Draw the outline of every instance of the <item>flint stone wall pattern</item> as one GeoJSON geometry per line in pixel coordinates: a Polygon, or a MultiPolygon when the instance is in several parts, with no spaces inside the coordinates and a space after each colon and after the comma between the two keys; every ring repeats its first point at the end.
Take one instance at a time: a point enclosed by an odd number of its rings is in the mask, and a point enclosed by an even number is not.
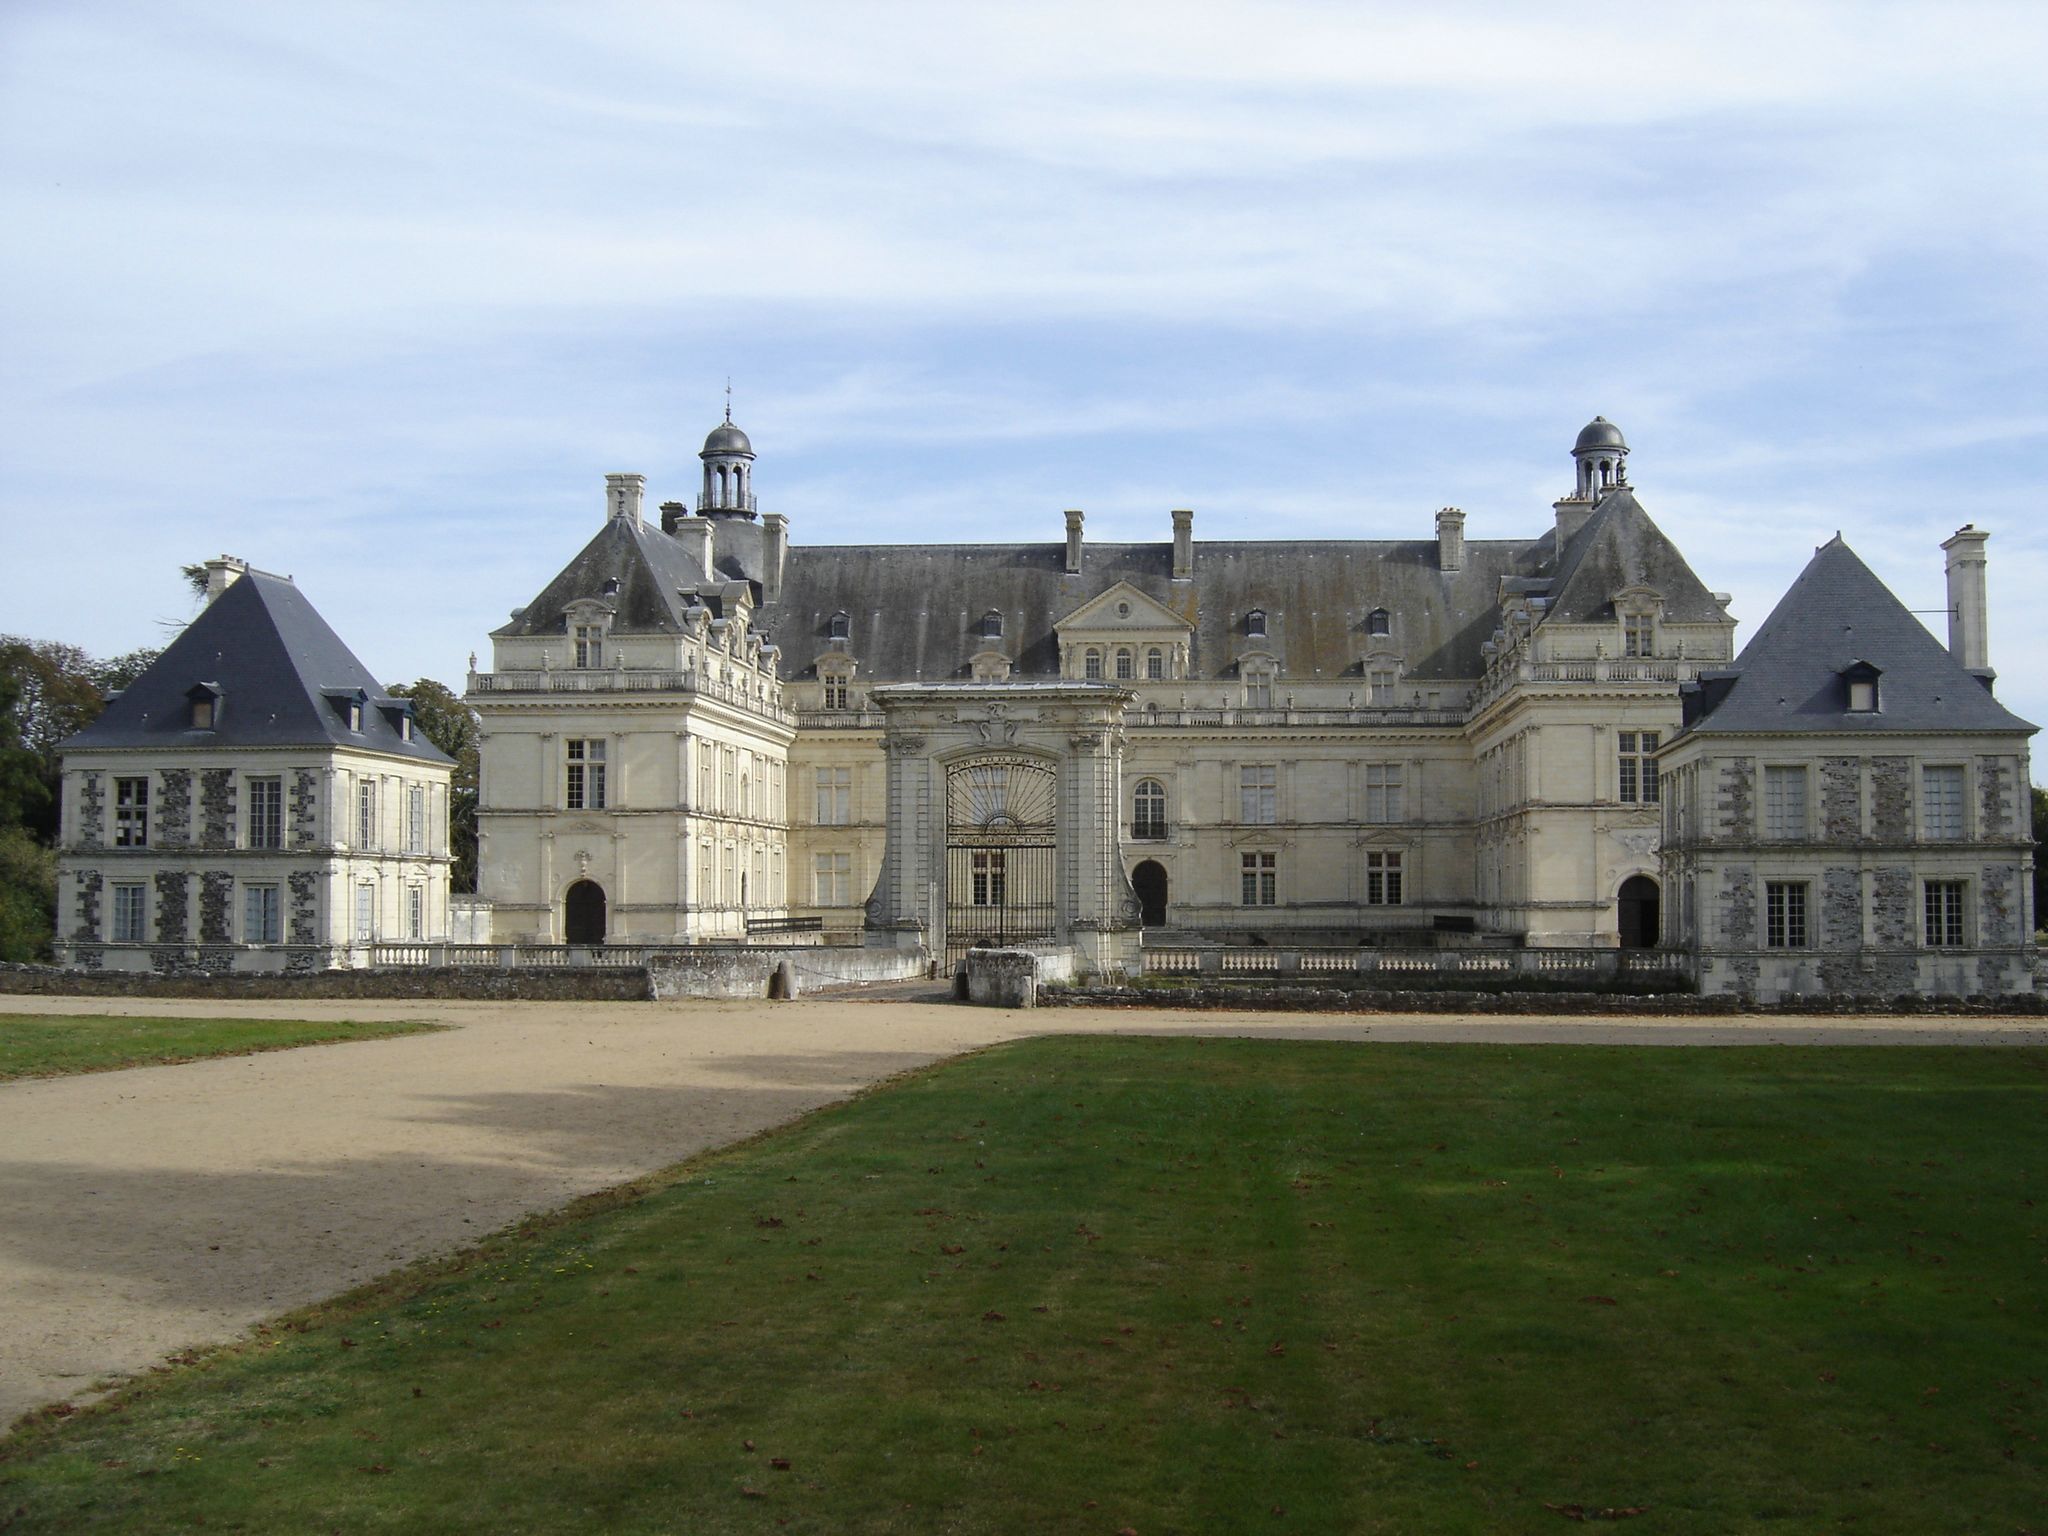
{"type": "Polygon", "coordinates": [[[201,773],[201,846],[211,849],[232,848],[236,843],[235,800],[232,769],[207,769],[201,773]]]}
{"type": "Polygon", "coordinates": [[[1914,872],[1911,866],[1889,865],[1874,870],[1871,917],[1873,944],[1880,949],[1911,951],[1917,948],[1914,903],[1914,872]]]}
{"type": "Polygon", "coordinates": [[[165,769],[161,775],[156,816],[157,826],[152,840],[165,849],[188,847],[191,841],[192,775],[191,769],[165,769]]]}
{"type": "Polygon", "coordinates": [[[2007,836],[2014,831],[2016,821],[2012,779],[2008,760],[2002,756],[1986,755],[1977,759],[1979,801],[1978,838],[1986,840],[2007,836]]]}
{"type": "Polygon", "coordinates": [[[214,870],[201,873],[199,940],[202,945],[230,943],[232,937],[231,920],[233,877],[230,872],[214,870]]]}
{"type": "Polygon", "coordinates": [[[156,936],[158,944],[184,944],[188,938],[189,906],[189,878],[183,871],[158,871],[154,877],[156,912],[156,936]]]}
{"type": "Polygon", "coordinates": [[[1723,868],[1719,921],[1721,943],[1732,948],[1754,948],[1757,943],[1757,895],[1753,865],[1731,865],[1723,868]]]}
{"type": "Polygon", "coordinates": [[[313,847],[317,840],[317,817],[319,798],[319,776],[315,771],[302,769],[295,772],[292,782],[290,811],[291,817],[291,842],[294,847],[313,847]]]}
{"type": "Polygon", "coordinates": [[[1719,837],[1739,839],[1753,835],[1754,825],[1755,759],[1750,757],[1731,757],[1720,760],[1720,780],[1716,808],[1718,824],[1714,831],[1719,837]]]}
{"type": "Polygon", "coordinates": [[[100,910],[103,876],[98,870],[83,870],[77,875],[76,902],[77,924],[75,933],[78,938],[95,941],[102,939],[100,910]]]}
{"type": "Polygon", "coordinates": [[[2018,916],[2019,865],[1997,864],[1983,867],[1979,908],[1979,942],[1986,946],[2001,946],[2019,943],[2022,938],[2018,916]]]}
{"type": "Polygon", "coordinates": [[[1877,841],[1893,843],[1910,841],[1913,803],[1910,759],[1902,756],[1885,756],[1870,759],[1872,799],[1872,834],[1877,841]]]}
{"type": "Polygon", "coordinates": [[[1821,898],[1822,948],[1829,950],[1860,948],[1863,936],[1863,899],[1861,873],[1853,866],[1830,866],[1823,873],[1821,898]]]}
{"type": "Polygon", "coordinates": [[[219,974],[188,953],[177,974],[98,971],[90,976],[53,967],[0,965],[0,994],[280,999],[341,998],[411,998],[562,1001],[647,1001],[650,996],[649,974],[644,967],[538,967],[501,970],[434,968],[379,970],[334,969],[305,974],[219,974]]]}
{"type": "Polygon", "coordinates": [[[1861,759],[1854,757],[1829,757],[1822,759],[1820,767],[1822,838],[1829,843],[1842,844],[1860,840],[1862,831],[1861,759]]]}
{"type": "Polygon", "coordinates": [[[95,848],[104,846],[105,822],[105,792],[100,773],[86,772],[81,775],[80,796],[81,814],[79,842],[81,846],[95,848]]]}
{"type": "Polygon", "coordinates": [[[288,942],[294,945],[310,945],[318,943],[317,918],[317,899],[318,871],[302,870],[289,873],[288,880],[290,899],[289,930],[288,942]]]}

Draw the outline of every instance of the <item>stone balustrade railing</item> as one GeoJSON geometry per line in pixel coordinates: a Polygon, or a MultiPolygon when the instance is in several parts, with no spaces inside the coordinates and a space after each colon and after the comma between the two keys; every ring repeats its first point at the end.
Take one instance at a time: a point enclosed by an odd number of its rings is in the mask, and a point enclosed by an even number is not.
{"type": "Polygon", "coordinates": [[[1381,947],[1309,948],[1164,945],[1143,950],[1146,974],[1235,977],[1261,977],[1342,974],[1469,976],[1478,981],[1516,975],[1562,979],[1687,978],[1693,974],[1690,958],[1677,952],[1604,948],[1443,949],[1381,947]]]}

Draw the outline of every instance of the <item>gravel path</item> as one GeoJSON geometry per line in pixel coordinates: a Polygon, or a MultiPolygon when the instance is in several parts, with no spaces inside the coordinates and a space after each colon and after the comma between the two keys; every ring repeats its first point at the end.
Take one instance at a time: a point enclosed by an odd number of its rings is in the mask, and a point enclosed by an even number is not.
{"type": "Polygon", "coordinates": [[[35,1406],[86,1395],[102,1379],[136,1372],[185,1347],[226,1341],[276,1313],[332,1295],[414,1259],[452,1249],[519,1218],[777,1125],[891,1075],[996,1040],[1053,1032],[1196,1033],[1327,1039],[1690,1044],[1770,1042],[2048,1044],[2048,1026],[2037,1020],[1596,1020],[1232,1014],[1052,1009],[1014,1013],[909,1001],[820,998],[785,1004],[222,1003],[11,997],[0,1003],[0,1030],[8,1013],[430,1019],[455,1026],[448,1032],[0,1085],[0,1427],[35,1406]]]}

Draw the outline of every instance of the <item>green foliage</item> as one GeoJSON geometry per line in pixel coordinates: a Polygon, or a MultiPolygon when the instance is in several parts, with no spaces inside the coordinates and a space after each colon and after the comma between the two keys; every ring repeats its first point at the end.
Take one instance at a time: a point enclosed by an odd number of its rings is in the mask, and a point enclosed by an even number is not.
{"type": "Polygon", "coordinates": [[[2035,844],[2033,882],[2035,924],[2037,928],[2048,927],[2048,790],[2034,785],[2031,790],[2032,802],[2032,837],[2035,844]]]}
{"type": "Polygon", "coordinates": [[[480,729],[480,719],[450,688],[434,680],[422,678],[410,685],[390,684],[390,695],[411,699],[418,728],[437,747],[456,761],[451,781],[451,890],[461,894],[476,890],[478,839],[477,835],[480,729]]]}
{"type": "Polygon", "coordinates": [[[423,1021],[359,1021],[175,1018],[87,1015],[0,1015],[0,1079],[63,1075],[169,1063],[334,1042],[395,1037],[440,1028],[423,1021]]]}
{"type": "Polygon", "coordinates": [[[53,851],[39,843],[21,826],[0,826],[0,961],[16,963],[46,962],[50,959],[56,894],[56,859],[53,851]]]}
{"type": "Polygon", "coordinates": [[[528,1223],[456,1262],[282,1321],[248,1343],[144,1381],[120,1407],[37,1421],[0,1446],[0,1510],[15,1511],[8,1533],[195,1529],[568,1532],[1536,1532],[1629,1516],[1645,1532],[2031,1530],[2048,1504],[2048,1462],[2039,1439],[2048,1314],[2039,1280],[2041,1172],[2013,1149],[2036,1144],[2048,1095],[2048,1054],[2038,1049],[1497,1047],[1095,1038],[1025,1042],[954,1062],[556,1220],[528,1223]]]}

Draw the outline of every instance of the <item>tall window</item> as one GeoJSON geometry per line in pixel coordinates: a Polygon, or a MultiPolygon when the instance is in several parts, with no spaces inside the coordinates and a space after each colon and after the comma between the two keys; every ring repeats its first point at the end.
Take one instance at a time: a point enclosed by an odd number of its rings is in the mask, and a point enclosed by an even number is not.
{"type": "Polygon", "coordinates": [[[1964,771],[1961,766],[1928,766],[1922,768],[1923,836],[1937,840],[1960,840],[1964,837],[1963,794],[1964,771]]]}
{"type": "Polygon", "coordinates": [[[598,668],[603,665],[603,627],[594,625],[576,625],[574,629],[574,666],[579,669],[598,668]]]}
{"type": "Polygon", "coordinates": [[[275,849],[283,847],[283,798],[281,777],[265,776],[248,779],[249,806],[248,827],[248,846],[253,849],[275,849]]]}
{"type": "Polygon", "coordinates": [[[252,944],[279,943],[281,934],[279,888],[276,884],[253,884],[244,887],[244,914],[243,941],[252,944]]]}
{"type": "Polygon", "coordinates": [[[148,847],[149,783],[148,777],[121,777],[114,780],[115,794],[114,843],[120,847],[148,847]]]}
{"type": "Polygon", "coordinates": [[[358,781],[357,832],[357,845],[359,849],[369,850],[378,847],[377,831],[378,827],[377,784],[374,779],[363,779],[358,781]]]}
{"type": "Polygon", "coordinates": [[[1959,948],[1965,944],[1964,914],[1965,882],[1958,880],[1930,880],[1925,883],[1923,897],[1924,942],[1929,947],[1959,948]]]}
{"type": "Polygon", "coordinates": [[[1264,610],[1254,609],[1246,614],[1246,633],[1248,637],[1262,638],[1267,636],[1267,616],[1264,610]]]}
{"type": "Polygon", "coordinates": [[[1373,668],[1368,677],[1369,686],[1368,699],[1370,704],[1383,706],[1394,704],[1398,675],[1397,670],[1390,668],[1373,668]]]}
{"type": "Polygon", "coordinates": [[[417,884],[407,888],[407,932],[409,938],[416,941],[424,938],[425,928],[425,889],[417,884]]]}
{"type": "Polygon", "coordinates": [[[1766,947],[1773,949],[1800,949],[1809,947],[1808,910],[1808,885],[1804,882],[1774,882],[1766,882],[1766,947]]]}
{"type": "Polygon", "coordinates": [[[1366,854],[1366,901],[1368,905],[1399,905],[1403,903],[1403,854],[1399,851],[1373,851],[1366,854]]]}
{"type": "Polygon", "coordinates": [[[1618,731],[1619,775],[1619,800],[1624,803],[1656,804],[1659,799],[1657,775],[1653,757],[1660,743],[1660,732],[1618,731]]]}
{"type": "Polygon", "coordinates": [[[1241,765],[1241,792],[1240,821],[1245,824],[1270,825],[1277,821],[1276,785],[1277,771],[1275,764],[1241,765]]]}
{"type": "Polygon", "coordinates": [[[1165,676],[1165,663],[1163,650],[1158,647],[1152,647],[1146,653],[1146,676],[1148,680],[1162,680],[1165,676]]]}
{"type": "Polygon", "coordinates": [[[844,907],[852,904],[851,883],[851,853],[822,853],[814,856],[814,901],[815,905],[844,907]]]}
{"type": "Polygon", "coordinates": [[[1270,852],[1243,852],[1241,856],[1241,906],[1271,906],[1277,904],[1277,854],[1270,852]]]}
{"type": "Polygon", "coordinates": [[[410,786],[407,791],[406,852],[420,855],[426,851],[426,790],[424,786],[410,786]]]}
{"type": "Polygon", "coordinates": [[[595,810],[606,808],[607,800],[605,740],[572,738],[567,741],[567,771],[565,808],[595,810]]]}
{"type": "Polygon", "coordinates": [[[824,767],[816,770],[816,823],[820,825],[848,825],[851,821],[851,767],[824,767]]]}
{"type": "Polygon", "coordinates": [[[973,851],[971,863],[972,904],[976,906],[1003,906],[1006,900],[1006,851],[998,849],[973,851]]]}
{"type": "Polygon", "coordinates": [[[1807,835],[1808,823],[1807,770],[1802,766],[1765,766],[1765,837],[1773,839],[1800,839],[1807,835]]]}
{"type": "Polygon", "coordinates": [[[832,671],[821,674],[823,697],[823,707],[827,709],[844,709],[848,707],[848,678],[844,672],[832,671]]]}
{"type": "Polygon", "coordinates": [[[1246,707],[1253,709],[1270,709],[1272,705],[1272,672],[1262,667],[1256,667],[1245,672],[1244,679],[1246,707]]]}
{"type": "Polygon", "coordinates": [[[1398,764],[1367,764],[1365,769],[1366,812],[1365,819],[1368,823],[1393,823],[1403,821],[1405,811],[1404,800],[1403,767],[1398,764]]]}
{"type": "Polygon", "coordinates": [[[146,891],[142,883],[117,883],[112,886],[112,938],[114,942],[135,943],[145,941],[146,891]]]}
{"type": "Polygon", "coordinates": [[[1630,658],[1649,657],[1654,654],[1654,629],[1652,616],[1647,615],[1625,615],[1623,619],[1623,655],[1630,658]]]}
{"type": "Polygon", "coordinates": [[[1103,658],[1100,650],[1091,648],[1084,652],[1084,678],[1091,680],[1100,680],[1103,676],[1103,658]]]}
{"type": "Polygon", "coordinates": [[[357,943],[370,943],[375,935],[375,888],[373,884],[366,883],[357,885],[355,893],[355,938],[357,943]]]}
{"type": "Polygon", "coordinates": [[[1161,839],[1167,835],[1166,794],[1159,781],[1150,778],[1139,781],[1134,789],[1132,835],[1136,839],[1161,839]]]}

